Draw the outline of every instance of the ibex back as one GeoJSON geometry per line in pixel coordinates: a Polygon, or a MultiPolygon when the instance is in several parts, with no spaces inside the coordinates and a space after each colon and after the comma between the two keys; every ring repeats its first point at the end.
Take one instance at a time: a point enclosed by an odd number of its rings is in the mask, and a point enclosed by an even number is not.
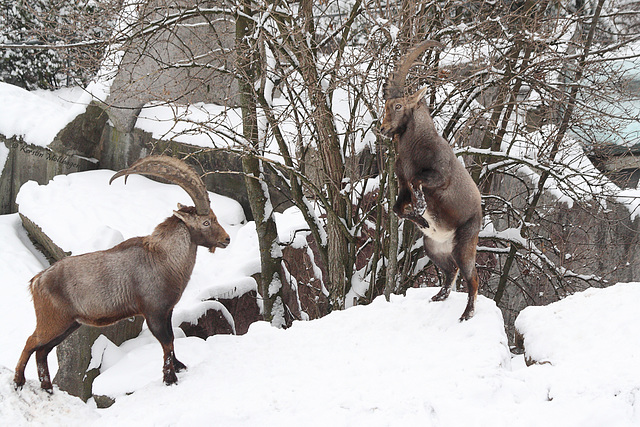
{"type": "Polygon", "coordinates": [[[111,180],[131,174],[144,174],[160,177],[178,184],[186,190],[195,203],[195,207],[178,206],[178,210],[156,227],[150,236],[131,238],[110,249],[62,259],[34,277],[30,284],[36,315],[36,329],[27,341],[16,368],[14,382],[17,389],[25,384],[24,370],[31,355],[35,350],[39,378],[42,389],[52,392],[47,360],[49,352],[82,324],[104,326],[134,315],[143,315],[151,332],[161,344],[164,356],[163,371],[164,382],[169,385],[177,382],[176,372],[187,367],[175,357],[171,321],[172,311],[188,283],[195,264],[197,245],[207,247],[212,252],[229,244],[230,239],[211,209],[207,190],[196,172],[180,160],[163,156],[151,156],[139,160],[129,168],[115,174],[111,180]]]}
{"type": "Polygon", "coordinates": [[[415,222],[424,234],[424,249],[431,260],[445,275],[443,288],[432,299],[438,302],[447,298],[461,270],[468,287],[468,302],[460,320],[467,320],[473,316],[479,283],[475,264],[477,240],[482,220],[481,198],[477,187],[464,167],[458,160],[449,144],[437,133],[427,105],[423,98],[427,87],[410,96],[404,96],[404,82],[407,74],[414,61],[429,47],[440,47],[439,42],[427,41],[415,48],[404,57],[395,73],[387,81],[384,88],[385,112],[381,128],[382,133],[393,138],[397,145],[396,173],[399,187],[398,197],[393,209],[398,216],[415,222]]]}

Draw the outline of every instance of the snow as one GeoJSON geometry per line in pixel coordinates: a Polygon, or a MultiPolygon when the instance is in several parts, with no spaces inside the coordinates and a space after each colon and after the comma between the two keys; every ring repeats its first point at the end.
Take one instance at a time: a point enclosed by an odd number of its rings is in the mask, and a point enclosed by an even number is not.
{"type": "Polygon", "coordinates": [[[6,164],[10,151],[4,144],[0,144],[0,175],[2,172],[6,164]]]}
{"type": "Polygon", "coordinates": [[[549,363],[556,366],[596,365],[604,359],[608,362],[598,369],[599,374],[606,372],[608,377],[616,373],[617,368],[610,369],[615,365],[625,366],[638,361],[637,344],[633,338],[635,326],[640,322],[640,313],[633,304],[620,304],[624,301],[636,301],[640,299],[640,283],[622,283],[606,288],[591,288],[546,307],[528,307],[521,312],[515,324],[516,328],[525,332],[526,356],[540,363],[549,363]],[[581,339],[570,339],[573,335],[581,339]],[[593,342],[599,343],[594,347],[593,342]]]}
{"type": "MultiPolygon", "coordinates": [[[[161,382],[162,350],[148,330],[117,347],[103,336],[92,347],[92,364],[102,371],[94,383],[94,393],[117,397],[111,408],[99,409],[57,389],[51,396],[40,390],[33,356],[26,369],[27,383],[19,393],[13,389],[13,367],[36,322],[27,286],[30,278],[48,265],[28,239],[17,214],[0,216],[0,322],[0,424],[13,426],[62,425],[180,426],[217,424],[227,426],[282,425],[355,425],[528,426],[551,425],[578,426],[640,426],[640,342],[637,338],[639,283],[618,284],[606,289],[590,289],[545,307],[529,307],[520,314],[515,326],[524,334],[528,357],[546,363],[526,367],[523,356],[510,355],[501,314],[493,302],[480,295],[473,320],[458,322],[466,302],[466,294],[453,292],[447,302],[430,302],[438,288],[410,289],[405,296],[393,296],[389,302],[380,297],[367,306],[355,306],[314,321],[297,322],[288,330],[279,330],[261,321],[253,324],[246,336],[218,335],[205,340],[184,336],[177,324],[195,321],[207,308],[223,308],[209,297],[229,298],[257,289],[252,275],[261,270],[255,224],[246,221],[238,203],[211,193],[212,207],[231,238],[231,245],[212,254],[200,249],[192,278],[173,315],[176,354],[188,367],[175,386],[167,387],[161,382]]],[[[55,177],[48,185],[26,182],[18,196],[19,209],[42,227],[60,247],[75,254],[104,249],[130,237],[147,234],[180,204],[193,204],[183,189],[137,176],[107,184],[114,171],[99,170],[55,177]]],[[[109,69],[88,91],[29,92],[0,82],[0,134],[20,137],[27,143],[44,146],[85,107],[93,94],[102,100],[108,92],[109,69]]],[[[189,122],[207,122],[231,136],[239,131],[236,111],[221,112],[209,105],[180,106],[148,104],[135,125],[165,139],[175,139],[202,146],[213,146],[210,136],[192,131],[189,122]],[[184,119],[178,124],[166,121],[177,113],[184,119]]],[[[308,231],[299,211],[294,208],[275,215],[280,240],[302,248],[308,231]]],[[[336,91],[338,126],[342,130],[350,112],[348,93],[336,91]]],[[[357,152],[372,141],[370,130],[352,142],[357,152]]],[[[9,152],[0,143],[0,170],[4,166],[9,152]]],[[[520,238],[517,228],[502,231],[514,240],[520,238]]],[[[58,369],[55,355],[48,357],[52,375],[58,369]]],[[[626,190],[617,196],[632,197],[640,190],[626,190]]],[[[526,143],[514,154],[526,158],[526,143]]],[[[118,63],[120,52],[113,52],[112,63],[118,63]]],[[[285,134],[298,135],[285,123],[285,134]]],[[[367,129],[369,116],[359,125],[367,129]]]]}
{"type": "Polygon", "coordinates": [[[234,145],[234,141],[242,136],[242,121],[240,109],[229,109],[213,104],[198,103],[187,105],[183,105],[160,103],[151,103],[144,106],[140,113],[136,122],[136,127],[152,134],[154,139],[172,140],[196,146],[207,147],[226,147],[234,145]],[[216,131],[214,132],[203,132],[203,128],[216,131]]]}
{"type": "MultiPolygon", "coordinates": [[[[510,355],[501,313],[491,300],[479,296],[475,317],[466,323],[457,321],[466,304],[466,294],[453,292],[448,300],[437,303],[429,301],[439,288],[409,289],[406,296],[393,296],[388,303],[382,296],[366,306],[355,306],[317,320],[296,322],[287,330],[276,329],[264,322],[255,322],[244,336],[218,335],[205,340],[187,336],[174,327],[176,355],[189,369],[178,374],[179,384],[167,388],[161,380],[162,352],[159,344],[145,327],[140,336],[117,347],[102,336],[93,347],[93,366],[101,366],[101,373],[94,382],[94,392],[117,398],[111,408],[99,409],[57,389],[51,397],[39,388],[32,359],[27,367],[27,385],[18,393],[12,388],[13,367],[35,322],[26,283],[46,264],[27,240],[17,214],[0,216],[0,317],[5,327],[0,335],[0,413],[4,424],[15,426],[50,425],[148,425],[171,426],[215,424],[228,426],[289,425],[490,425],[630,426],[640,424],[640,377],[637,370],[640,347],[635,330],[640,283],[621,284],[605,289],[591,289],[548,306],[525,308],[516,324],[525,336],[528,356],[550,363],[526,367],[523,357],[510,355]]],[[[180,188],[136,176],[107,185],[113,171],[98,170],[54,178],[47,186],[25,183],[19,194],[20,210],[42,224],[68,250],[79,253],[107,243],[91,243],[86,236],[99,236],[107,225],[114,240],[145,233],[170,213],[176,202],[189,203],[188,196],[180,188]]],[[[245,222],[237,203],[211,193],[212,206],[233,240],[230,246],[213,254],[199,252],[196,271],[175,312],[173,324],[197,319],[203,308],[220,305],[203,299],[221,292],[239,292],[256,287],[250,275],[259,269],[255,224],[245,222]]],[[[290,240],[299,212],[292,210],[276,217],[281,240],[290,240]]],[[[50,356],[51,369],[55,372],[55,356],[50,356]]]]}
{"type": "MultiPolygon", "coordinates": [[[[33,312],[33,307],[28,289],[28,281],[48,264],[44,257],[37,255],[37,251],[30,242],[23,228],[18,214],[0,215],[0,295],[0,316],[8,327],[3,327],[0,337],[0,366],[14,367],[20,352],[28,336],[32,333],[35,326],[35,316],[33,312]]],[[[27,376],[37,377],[35,367],[29,364],[26,372],[27,376]]],[[[50,363],[50,368],[53,373],[57,368],[57,363],[50,363]]],[[[51,362],[56,362],[55,358],[51,358],[51,362]]]]}
{"type": "Polygon", "coordinates": [[[91,95],[80,88],[68,89],[61,89],[57,91],[47,91],[41,90],[29,91],[0,81],[0,129],[0,133],[8,138],[19,137],[26,143],[44,147],[51,143],[56,135],[79,114],[83,113],[91,99],[91,95]]]}

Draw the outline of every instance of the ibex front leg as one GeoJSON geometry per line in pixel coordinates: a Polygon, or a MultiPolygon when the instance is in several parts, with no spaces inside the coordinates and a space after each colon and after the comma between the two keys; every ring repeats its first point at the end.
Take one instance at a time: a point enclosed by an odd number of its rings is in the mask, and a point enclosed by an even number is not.
{"type": "Polygon", "coordinates": [[[422,228],[430,228],[429,224],[423,215],[426,210],[427,206],[425,199],[424,194],[421,188],[419,187],[416,189],[412,183],[409,183],[410,190],[411,196],[411,205],[410,203],[411,210],[407,211],[407,210],[403,213],[403,217],[410,220],[422,228]]]}
{"type": "Polygon", "coordinates": [[[171,311],[167,315],[161,316],[150,316],[146,317],[148,326],[153,335],[157,338],[161,345],[163,350],[163,380],[166,385],[176,384],[178,380],[175,372],[182,370],[187,367],[175,357],[174,346],[174,337],[171,322],[171,311]]]}

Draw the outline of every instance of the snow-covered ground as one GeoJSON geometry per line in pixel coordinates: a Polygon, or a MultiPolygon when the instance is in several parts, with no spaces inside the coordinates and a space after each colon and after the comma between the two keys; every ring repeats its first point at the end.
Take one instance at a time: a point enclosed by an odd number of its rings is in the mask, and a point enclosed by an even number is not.
{"type": "MultiPolygon", "coordinates": [[[[640,322],[637,306],[640,284],[620,284],[604,290],[589,290],[549,306],[525,309],[518,322],[531,357],[548,363],[526,367],[523,356],[511,358],[501,314],[492,301],[479,296],[476,317],[462,324],[457,319],[466,302],[466,294],[454,293],[443,303],[429,302],[437,288],[410,289],[406,297],[394,296],[389,303],[380,297],[370,305],[354,307],[314,321],[295,323],[289,330],[279,330],[259,321],[243,336],[214,336],[206,340],[177,334],[176,354],[190,369],[178,374],[179,384],[168,388],[161,381],[162,350],[148,331],[118,348],[103,340],[94,348],[102,359],[102,372],[93,385],[95,393],[116,396],[116,404],[105,410],[56,390],[52,397],[40,390],[32,359],[28,365],[26,386],[18,393],[12,388],[13,368],[35,321],[26,283],[46,263],[29,242],[16,214],[0,216],[0,323],[0,424],[16,426],[49,425],[236,426],[341,425],[540,426],[640,426],[640,341],[633,328],[640,322]]],[[[189,196],[176,186],[160,184],[139,176],[107,185],[113,171],[93,171],[58,177],[46,186],[26,183],[19,195],[20,210],[41,225],[66,250],[75,253],[99,249],[136,234],[146,234],[179,203],[190,203],[189,196]]],[[[259,266],[254,225],[245,221],[235,201],[211,194],[212,207],[232,237],[232,245],[215,253],[199,252],[196,272],[176,310],[176,317],[196,317],[203,298],[250,284],[250,276],[259,266]]],[[[296,227],[294,211],[278,217],[283,240],[296,227]]],[[[49,359],[53,372],[56,358],[52,354],[49,359]]]]}

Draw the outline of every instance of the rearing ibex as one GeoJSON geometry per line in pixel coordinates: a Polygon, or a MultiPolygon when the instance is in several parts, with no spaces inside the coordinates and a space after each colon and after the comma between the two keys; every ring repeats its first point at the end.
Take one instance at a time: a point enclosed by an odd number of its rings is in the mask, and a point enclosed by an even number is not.
{"type": "Polygon", "coordinates": [[[188,283],[195,263],[197,245],[207,247],[212,252],[229,244],[229,236],[219,223],[211,208],[207,190],[197,173],[185,163],[177,159],[164,156],[150,156],[137,161],[129,168],[116,173],[109,181],[131,174],[141,174],[159,177],[180,185],[193,199],[195,207],[178,206],[178,210],[156,227],[150,236],[131,238],[110,249],[62,259],[34,277],[30,284],[37,321],[35,332],[28,338],[16,368],[14,381],[17,389],[25,384],[24,370],[31,355],[35,350],[39,378],[43,389],[51,393],[52,387],[49,375],[47,360],[48,353],[81,325],[104,326],[134,315],[143,315],[151,332],[159,341],[164,352],[163,374],[165,383],[169,385],[177,382],[176,372],[186,367],[175,357],[171,319],[172,311],[188,283]]]}
{"type": "Polygon", "coordinates": [[[423,99],[427,88],[422,89],[410,96],[404,96],[405,78],[414,62],[428,47],[443,47],[439,42],[426,41],[416,47],[403,58],[394,74],[387,80],[384,87],[385,113],[381,126],[381,133],[393,137],[397,145],[396,173],[399,186],[398,197],[393,209],[398,216],[414,221],[424,234],[424,248],[429,258],[445,275],[444,287],[433,298],[434,302],[447,299],[461,269],[468,288],[468,302],[460,320],[467,320],[473,316],[479,283],[475,264],[477,240],[482,220],[481,197],[477,187],[463,165],[458,160],[448,142],[437,133],[427,105],[423,99]]]}

